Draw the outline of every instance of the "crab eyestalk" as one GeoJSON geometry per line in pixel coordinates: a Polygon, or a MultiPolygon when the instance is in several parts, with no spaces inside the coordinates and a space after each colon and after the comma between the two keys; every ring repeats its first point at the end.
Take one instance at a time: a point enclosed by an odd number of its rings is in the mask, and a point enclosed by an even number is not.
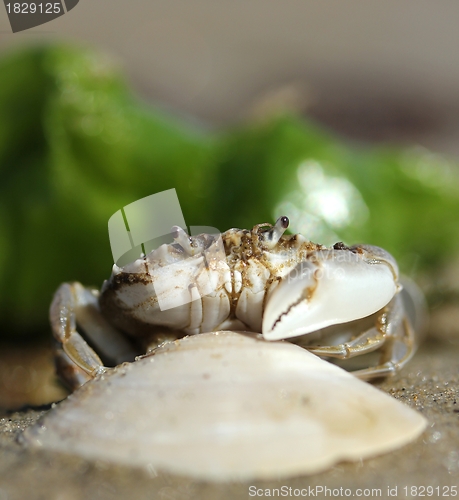
{"type": "Polygon", "coordinates": [[[289,225],[289,219],[285,216],[280,216],[277,220],[274,226],[270,229],[262,233],[261,240],[262,238],[264,246],[268,249],[273,249],[277,244],[285,232],[289,225]]]}

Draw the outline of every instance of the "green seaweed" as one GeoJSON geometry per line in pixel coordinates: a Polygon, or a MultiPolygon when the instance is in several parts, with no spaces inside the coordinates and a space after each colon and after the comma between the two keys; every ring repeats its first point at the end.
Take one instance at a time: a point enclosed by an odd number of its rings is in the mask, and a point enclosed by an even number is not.
{"type": "Polygon", "coordinates": [[[141,101],[132,93],[117,65],[105,56],[85,47],[57,44],[9,53],[0,60],[0,275],[0,315],[2,319],[1,335],[25,336],[48,330],[47,315],[53,292],[61,282],[75,280],[99,288],[113,265],[106,224],[111,215],[130,202],[167,189],[176,188],[187,225],[210,225],[223,231],[231,227],[247,227],[285,215],[291,217],[293,230],[303,230],[306,237],[328,245],[339,239],[349,244],[363,242],[379,245],[394,253],[405,272],[431,271],[447,262],[459,249],[459,181],[457,165],[426,150],[389,147],[365,147],[348,144],[306,118],[287,114],[268,117],[262,122],[240,124],[230,129],[211,133],[141,101]]]}

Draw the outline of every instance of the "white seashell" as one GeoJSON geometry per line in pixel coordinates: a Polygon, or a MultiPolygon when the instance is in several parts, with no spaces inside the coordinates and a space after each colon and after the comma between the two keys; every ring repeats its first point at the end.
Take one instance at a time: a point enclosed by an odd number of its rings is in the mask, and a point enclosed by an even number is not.
{"type": "Polygon", "coordinates": [[[49,412],[40,422],[25,432],[23,440],[31,445],[117,463],[150,467],[207,480],[224,481],[234,479],[267,479],[319,472],[342,460],[358,460],[397,448],[415,439],[427,425],[424,417],[376,388],[359,380],[345,371],[288,342],[267,342],[252,334],[240,334],[225,331],[192,336],[161,346],[154,354],[112,369],[90,381],[49,412]]]}

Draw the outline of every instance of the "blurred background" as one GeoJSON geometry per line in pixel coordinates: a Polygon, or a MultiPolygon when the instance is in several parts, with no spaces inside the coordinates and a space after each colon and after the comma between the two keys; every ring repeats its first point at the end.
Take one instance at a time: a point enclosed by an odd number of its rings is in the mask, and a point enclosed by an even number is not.
{"type": "Polygon", "coordinates": [[[223,231],[232,226],[250,227],[285,213],[291,218],[292,228],[321,243],[362,241],[383,246],[396,255],[406,273],[416,278],[432,298],[433,307],[442,309],[436,321],[438,335],[457,343],[457,303],[443,298],[454,295],[459,249],[459,99],[458,2],[443,0],[441,4],[422,0],[322,2],[286,0],[214,1],[81,0],[73,10],[52,22],[13,35],[4,7],[0,7],[0,229],[0,408],[51,402],[64,394],[53,378],[48,339],[47,312],[53,292],[61,282],[75,280],[97,287],[109,276],[112,263],[107,230],[107,219],[123,205],[158,191],[176,187],[187,224],[216,226],[223,231]]]}
{"type": "Polygon", "coordinates": [[[347,135],[369,139],[412,138],[421,143],[439,147],[448,152],[459,153],[456,138],[457,129],[459,65],[457,23],[459,7],[455,1],[442,0],[440,8],[427,0],[408,0],[401,5],[396,0],[378,1],[350,0],[344,3],[327,0],[319,2],[288,0],[260,0],[225,2],[172,0],[160,1],[134,0],[128,4],[119,0],[100,0],[96,2],[81,0],[76,8],[63,17],[24,32],[12,34],[4,8],[0,10],[0,43],[3,51],[20,46],[59,40],[79,41],[106,51],[118,61],[135,91],[144,98],[209,125],[221,126],[247,116],[248,110],[260,96],[284,86],[297,86],[305,92],[305,103],[314,115],[347,135]]]}

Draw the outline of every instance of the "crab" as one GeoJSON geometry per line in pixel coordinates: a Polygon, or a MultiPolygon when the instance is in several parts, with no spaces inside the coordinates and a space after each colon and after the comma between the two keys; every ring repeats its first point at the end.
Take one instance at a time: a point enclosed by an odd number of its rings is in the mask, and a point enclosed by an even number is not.
{"type": "Polygon", "coordinates": [[[284,235],[290,221],[284,215],[274,224],[258,224],[251,230],[231,229],[220,235],[204,234],[191,237],[181,227],[172,227],[173,244],[165,244],[122,268],[114,264],[111,276],[99,291],[83,287],[80,283],[63,283],[57,291],[51,306],[50,315],[53,334],[57,342],[57,366],[61,378],[73,389],[122,362],[135,360],[139,354],[151,353],[164,343],[187,336],[223,330],[253,332],[266,341],[288,340],[327,360],[334,360],[360,378],[365,380],[392,375],[410,359],[417,345],[416,332],[421,326],[422,308],[416,290],[409,282],[401,284],[397,263],[389,253],[378,247],[367,245],[346,246],[341,242],[329,247],[314,243],[299,234],[284,235]]]}
{"type": "Polygon", "coordinates": [[[62,284],[51,305],[51,324],[57,343],[57,358],[60,375],[76,392],[55,406],[21,436],[25,445],[78,455],[86,459],[140,467],[212,481],[272,479],[319,472],[342,460],[358,460],[393,450],[419,437],[428,423],[422,415],[362,380],[391,374],[405,364],[416,347],[415,332],[422,323],[422,298],[411,283],[401,285],[395,260],[381,248],[362,245],[348,247],[339,242],[330,248],[307,241],[302,235],[284,235],[289,219],[281,216],[274,225],[258,224],[251,230],[230,229],[221,235],[203,234],[191,238],[181,227],[172,228],[174,243],[161,246],[124,267],[116,266],[99,293],[78,283],[62,284]],[[356,376],[326,361],[334,359],[345,364],[356,376]],[[361,360],[360,367],[348,366],[354,360],[361,360]]]}

